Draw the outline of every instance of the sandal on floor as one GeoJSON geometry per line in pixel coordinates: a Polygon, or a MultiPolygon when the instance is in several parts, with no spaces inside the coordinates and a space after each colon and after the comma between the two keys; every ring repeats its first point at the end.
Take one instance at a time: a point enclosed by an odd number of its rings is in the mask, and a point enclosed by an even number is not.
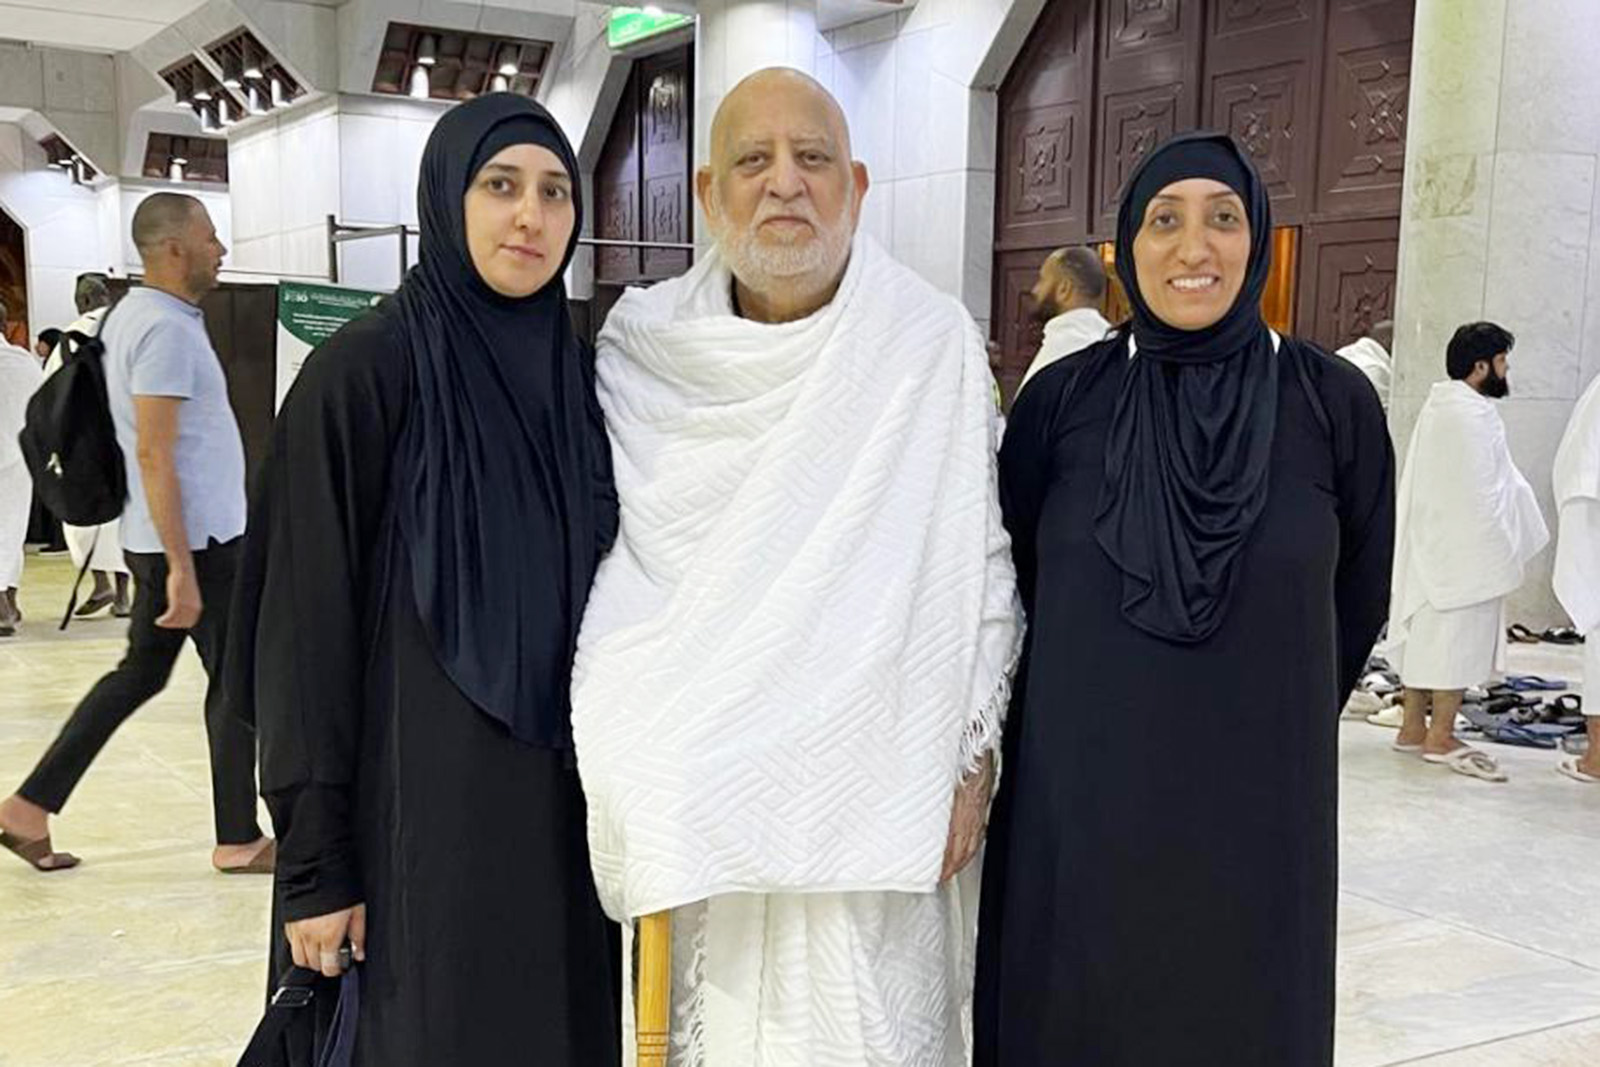
{"type": "Polygon", "coordinates": [[[1561,759],[1556,766],[1557,772],[1573,780],[1586,784],[1600,784],[1600,776],[1592,775],[1584,771],[1579,767],[1577,758],[1561,759]]]}
{"type": "Polygon", "coordinates": [[[1396,729],[1403,723],[1404,717],[1403,707],[1399,705],[1391,705],[1366,716],[1366,721],[1372,725],[1396,729]]]}
{"type": "Polygon", "coordinates": [[[1404,754],[1414,754],[1421,753],[1423,749],[1423,743],[1402,743],[1397,740],[1390,744],[1391,751],[1404,754]]]}
{"type": "Polygon", "coordinates": [[[70,869],[80,864],[80,858],[68,853],[57,853],[53,851],[49,835],[28,842],[6,831],[0,831],[0,847],[12,852],[37,871],[48,873],[70,869]]]}
{"type": "Polygon", "coordinates": [[[1516,623],[1507,628],[1507,638],[1514,643],[1527,643],[1531,644],[1540,643],[1541,637],[1524,624],[1516,623]]]}
{"type": "Polygon", "coordinates": [[[276,839],[268,841],[248,863],[239,866],[214,868],[223,874],[236,875],[272,874],[275,870],[276,852],[276,839]]]}
{"type": "Polygon", "coordinates": [[[114,603],[116,595],[112,592],[108,591],[103,593],[94,595],[82,603],[73,613],[74,618],[83,618],[91,616],[103,610],[114,603]]]}
{"type": "Polygon", "coordinates": [[[1561,645],[1575,645],[1584,643],[1584,636],[1572,627],[1556,627],[1543,631],[1539,636],[1543,642],[1561,645]]]}
{"type": "Polygon", "coordinates": [[[1490,782],[1504,782],[1509,780],[1492,756],[1473,747],[1464,745],[1447,753],[1423,753],[1422,760],[1444,766],[1456,773],[1490,782]]]}
{"type": "Polygon", "coordinates": [[[1513,675],[1505,676],[1504,687],[1513,692],[1542,691],[1562,691],[1568,689],[1568,684],[1564,680],[1547,678],[1537,675],[1513,675]]]}

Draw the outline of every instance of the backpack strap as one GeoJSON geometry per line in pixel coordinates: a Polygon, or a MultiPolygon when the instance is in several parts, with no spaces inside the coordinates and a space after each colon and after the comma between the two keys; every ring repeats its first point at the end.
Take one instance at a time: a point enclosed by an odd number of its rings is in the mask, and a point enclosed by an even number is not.
{"type": "Polygon", "coordinates": [[[63,632],[67,629],[79,602],[79,595],[82,583],[92,564],[102,528],[97,526],[92,539],[90,547],[79,570],[71,591],[68,604],[58,630],[63,632]]]}

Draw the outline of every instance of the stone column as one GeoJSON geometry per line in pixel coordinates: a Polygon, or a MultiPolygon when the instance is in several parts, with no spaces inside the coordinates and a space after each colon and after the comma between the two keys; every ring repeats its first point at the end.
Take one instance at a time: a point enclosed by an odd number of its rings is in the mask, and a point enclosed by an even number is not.
{"type": "MultiPolygon", "coordinates": [[[[1575,399],[1600,367],[1600,206],[1596,202],[1600,138],[1600,27],[1589,0],[1417,0],[1396,305],[1395,377],[1389,424],[1402,462],[1418,412],[1432,384],[1444,378],[1445,345],[1457,325],[1477,319],[1495,320],[1517,336],[1510,372],[1512,396],[1499,404],[1516,462],[1538,493],[1553,532],[1556,526],[1550,482],[1554,452],[1575,399]]],[[[1507,604],[1510,617],[1538,627],[1563,620],[1549,586],[1553,548],[1533,563],[1525,586],[1507,604]]]]}

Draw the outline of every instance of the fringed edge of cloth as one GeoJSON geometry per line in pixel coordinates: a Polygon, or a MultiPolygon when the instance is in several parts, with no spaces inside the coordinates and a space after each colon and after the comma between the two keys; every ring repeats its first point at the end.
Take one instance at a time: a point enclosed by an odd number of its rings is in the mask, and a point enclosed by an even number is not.
{"type": "Polygon", "coordinates": [[[960,775],[963,779],[977,772],[985,755],[998,751],[1007,711],[1012,697],[1014,676],[1020,660],[1026,628],[1018,626],[1006,662],[994,691],[978,712],[964,727],[960,752],[960,775]]]}
{"type": "MultiPolygon", "coordinates": [[[[689,993],[675,1009],[669,1042],[673,1050],[672,1067],[706,1067],[705,1018],[707,946],[710,901],[700,903],[693,933],[689,940],[689,960],[684,972],[689,993]]],[[[680,909],[675,915],[684,914],[680,909]]]]}

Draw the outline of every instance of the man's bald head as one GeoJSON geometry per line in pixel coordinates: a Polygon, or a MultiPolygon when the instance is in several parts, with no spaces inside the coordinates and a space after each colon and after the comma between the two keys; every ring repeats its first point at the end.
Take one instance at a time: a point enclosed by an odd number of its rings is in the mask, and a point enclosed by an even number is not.
{"type": "Polygon", "coordinates": [[[1096,250],[1083,246],[1068,246],[1052,252],[1044,261],[1031,294],[1035,303],[1035,316],[1042,322],[1071,310],[1098,306],[1104,298],[1107,286],[1107,277],[1102,260],[1096,250]]]}
{"type": "Polygon", "coordinates": [[[815,79],[794,68],[772,67],[759,70],[745,77],[730,90],[717,109],[711,126],[711,165],[715,171],[719,160],[725,158],[730,130],[740,131],[747,125],[749,116],[774,106],[789,108],[799,107],[814,111],[814,118],[831,129],[840,146],[842,158],[849,159],[851,151],[848,123],[842,109],[834,97],[815,79]]]}
{"type": "Polygon", "coordinates": [[[852,160],[847,122],[837,102],[815,79],[789,68],[768,68],[747,76],[726,95],[713,118],[709,163],[696,174],[696,191],[710,231],[740,286],[741,307],[768,311],[777,316],[808,313],[828,300],[844,273],[868,180],[865,166],[852,160]]]}

